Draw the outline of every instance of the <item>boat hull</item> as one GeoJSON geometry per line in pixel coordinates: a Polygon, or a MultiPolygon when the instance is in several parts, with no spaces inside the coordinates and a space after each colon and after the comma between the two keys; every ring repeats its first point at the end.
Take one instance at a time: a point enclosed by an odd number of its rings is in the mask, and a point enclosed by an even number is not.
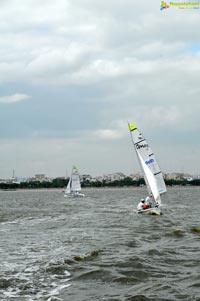
{"type": "Polygon", "coordinates": [[[64,197],[68,198],[72,198],[85,197],[85,194],[81,193],[68,193],[70,194],[65,194],[64,197]]]}
{"type": "Polygon", "coordinates": [[[141,214],[156,215],[161,215],[163,214],[160,207],[152,207],[154,208],[150,208],[142,210],[134,210],[135,213],[141,214]]]}

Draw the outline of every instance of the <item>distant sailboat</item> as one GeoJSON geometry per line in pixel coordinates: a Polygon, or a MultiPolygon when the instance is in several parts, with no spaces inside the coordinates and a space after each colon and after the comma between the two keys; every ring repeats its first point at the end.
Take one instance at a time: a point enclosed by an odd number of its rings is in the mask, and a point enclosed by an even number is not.
{"type": "Polygon", "coordinates": [[[74,165],[72,168],[71,176],[69,180],[68,184],[65,190],[64,197],[82,197],[86,196],[81,192],[81,190],[80,178],[78,170],[74,165]]]}
{"type": "Polygon", "coordinates": [[[145,181],[149,194],[152,193],[153,197],[154,197],[155,203],[152,208],[147,208],[149,209],[142,210],[142,212],[148,212],[154,214],[160,214],[161,212],[161,199],[160,195],[166,192],[166,186],[163,177],[163,175],[154,155],[147,141],[142,135],[139,131],[136,126],[131,123],[128,123],[129,128],[131,135],[132,141],[142,170],[144,177],[145,181]]]}

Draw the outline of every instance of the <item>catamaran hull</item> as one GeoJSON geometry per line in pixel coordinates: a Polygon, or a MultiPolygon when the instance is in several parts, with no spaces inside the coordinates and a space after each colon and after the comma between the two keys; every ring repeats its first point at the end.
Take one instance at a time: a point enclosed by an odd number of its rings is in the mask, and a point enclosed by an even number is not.
{"type": "Polygon", "coordinates": [[[85,197],[85,194],[79,193],[75,193],[77,194],[65,194],[64,197],[69,198],[74,198],[81,197],[85,197]]]}
{"type": "Polygon", "coordinates": [[[135,213],[141,214],[156,215],[161,215],[163,214],[161,210],[161,208],[157,207],[153,208],[152,208],[141,210],[134,210],[135,213]]]}

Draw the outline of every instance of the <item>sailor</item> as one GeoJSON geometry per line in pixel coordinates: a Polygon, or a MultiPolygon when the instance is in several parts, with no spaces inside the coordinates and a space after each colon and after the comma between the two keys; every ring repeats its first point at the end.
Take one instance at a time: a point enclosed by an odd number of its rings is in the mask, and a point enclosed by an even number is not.
{"type": "Polygon", "coordinates": [[[152,196],[153,196],[151,192],[146,198],[145,200],[145,204],[149,207],[147,208],[151,208],[153,203],[152,202],[152,196]]]}
{"type": "Polygon", "coordinates": [[[140,199],[142,200],[138,203],[137,208],[137,210],[142,210],[147,209],[147,205],[145,203],[145,199],[140,199]]]}

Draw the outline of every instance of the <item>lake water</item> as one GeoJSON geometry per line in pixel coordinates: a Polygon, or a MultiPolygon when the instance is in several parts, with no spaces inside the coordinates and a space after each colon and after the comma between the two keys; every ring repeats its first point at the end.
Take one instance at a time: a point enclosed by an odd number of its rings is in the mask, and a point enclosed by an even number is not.
{"type": "Polygon", "coordinates": [[[200,300],[200,231],[200,188],[169,188],[167,193],[162,197],[163,207],[163,215],[159,216],[137,214],[133,212],[140,198],[147,196],[145,188],[117,189],[92,189],[84,190],[86,197],[81,199],[65,199],[61,191],[52,190],[34,191],[0,191],[0,301],[6,301],[54,301],[58,300],[87,301],[99,300],[114,301],[147,301],[188,300],[195,301],[200,300]]]}

